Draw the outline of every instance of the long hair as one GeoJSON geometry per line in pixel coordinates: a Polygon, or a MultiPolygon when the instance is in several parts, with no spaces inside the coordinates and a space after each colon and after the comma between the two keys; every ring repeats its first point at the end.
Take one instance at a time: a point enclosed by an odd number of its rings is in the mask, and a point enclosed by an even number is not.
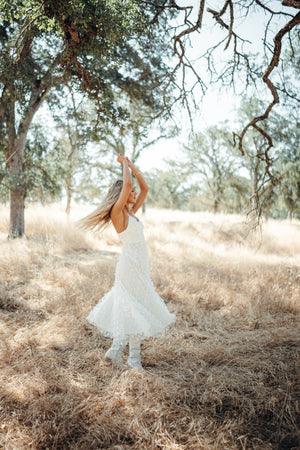
{"type": "Polygon", "coordinates": [[[114,205],[118,199],[120,195],[123,185],[123,180],[118,179],[110,188],[107,194],[97,209],[93,212],[87,216],[83,218],[76,223],[78,227],[84,230],[89,230],[98,231],[102,230],[108,226],[111,220],[111,211],[114,205]]]}

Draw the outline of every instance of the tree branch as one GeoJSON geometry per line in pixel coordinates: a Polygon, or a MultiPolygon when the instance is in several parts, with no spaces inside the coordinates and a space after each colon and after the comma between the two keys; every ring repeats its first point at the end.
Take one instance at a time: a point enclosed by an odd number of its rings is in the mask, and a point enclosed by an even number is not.
{"type": "Polygon", "coordinates": [[[298,0],[282,0],[282,2],[281,2],[283,6],[287,6],[297,8],[295,9],[300,9],[300,1],[298,0]]]}
{"type": "Polygon", "coordinates": [[[265,5],[259,0],[255,0],[255,4],[256,3],[261,7],[273,15],[279,14],[280,15],[285,15],[291,17],[293,17],[293,15],[288,13],[286,13],[282,11],[275,11],[271,9],[265,5]]]}
{"type": "Polygon", "coordinates": [[[274,188],[275,184],[279,182],[284,176],[284,175],[289,171],[287,170],[281,173],[281,174],[274,178],[274,176],[272,182],[269,184],[259,193],[258,198],[260,199],[265,193],[266,192],[272,188],[274,188]]]}
{"type": "Polygon", "coordinates": [[[273,145],[272,140],[269,135],[260,128],[255,126],[259,122],[267,119],[271,111],[275,104],[279,103],[279,98],[278,93],[276,88],[269,78],[270,74],[279,63],[279,59],[281,54],[282,40],[285,34],[292,30],[294,27],[300,23],[300,11],[278,32],[274,38],[274,43],[273,56],[262,77],[263,81],[267,86],[271,92],[273,97],[273,101],[269,104],[265,111],[262,115],[256,117],[246,125],[239,137],[239,149],[244,156],[243,144],[243,140],[246,133],[250,127],[254,127],[266,138],[268,142],[268,146],[265,151],[266,161],[268,158],[267,153],[273,145]]]}

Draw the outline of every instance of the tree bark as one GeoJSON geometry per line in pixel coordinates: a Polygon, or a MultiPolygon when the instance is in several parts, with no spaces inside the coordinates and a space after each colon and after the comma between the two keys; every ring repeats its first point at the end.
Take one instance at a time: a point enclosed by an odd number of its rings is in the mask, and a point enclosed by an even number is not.
{"type": "Polygon", "coordinates": [[[67,178],[66,177],[65,182],[67,198],[66,210],[65,211],[68,216],[70,214],[71,202],[72,193],[71,188],[71,180],[67,178]]]}
{"type": "MultiPolygon", "coordinates": [[[[58,65],[62,54],[58,54],[41,80],[32,81],[32,89],[28,105],[24,112],[19,125],[18,130],[16,133],[15,92],[15,86],[16,80],[13,79],[4,87],[1,99],[2,105],[2,111],[0,108],[0,125],[5,122],[7,127],[8,138],[6,144],[7,151],[5,152],[7,167],[15,185],[10,191],[10,216],[9,237],[20,237],[25,233],[24,222],[25,190],[22,184],[21,177],[23,173],[23,159],[27,136],[33,117],[41,105],[52,85],[52,77],[54,69],[58,65]]],[[[23,60],[28,53],[31,45],[26,41],[26,48],[21,53],[21,59],[19,62],[23,60]]]]}
{"type": "Polygon", "coordinates": [[[258,177],[259,163],[259,159],[256,155],[256,160],[253,173],[252,193],[252,210],[257,212],[259,204],[258,191],[258,177]]]}
{"type": "Polygon", "coordinates": [[[219,211],[220,200],[219,199],[215,199],[214,201],[213,210],[214,214],[217,214],[219,211]]]}
{"type": "Polygon", "coordinates": [[[271,208],[271,205],[269,204],[266,209],[265,216],[266,223],[269,219],[270,212],[271,208]]]}
{"type": "MultiPolygon", "coordinates": [[[[17,186],[10,190],[10,215],[9,238],[15,238],[23,236],[25,231],[24,226],[25,192],[20,179],[17,186]]],[[[10,175],[14,177],[19,178],[23,172],[23,161],[24,147],[25,145],[23,140],[17,141],[15,146],[10,153],[11,154],[9,162],[9,171],[10,175]]]]}
{"type": "Polygon", "coordinates": [[[25,198],[23,189],[15,189],[10,191],[10,202],[11,206],[10,211],[10,217],[9,238],[15,238],[22,237],[25,231],[24,226],[24,218],[25,198]]]}
{"type": "Polygon", "coordinates": [[[20,185],[10,190],[10,218],[9,237],[15,238],[23,235],[25,231],[24,224],[25,192],[21,178],[24,168],[23,159],[27,136],[34,115],[40,106],[50,86],[44,88],[44,86],[32,91],[29,105],[20,123],[17,137],[15,131],[15,111],[14,113],[15,104],[11,104],[11,113],[13,109],[13,112],[10,117],[9,126],[12,131],[9,136],[9,147],[7,165],[9,173],[15,178],[14,182],[20,185]]]}

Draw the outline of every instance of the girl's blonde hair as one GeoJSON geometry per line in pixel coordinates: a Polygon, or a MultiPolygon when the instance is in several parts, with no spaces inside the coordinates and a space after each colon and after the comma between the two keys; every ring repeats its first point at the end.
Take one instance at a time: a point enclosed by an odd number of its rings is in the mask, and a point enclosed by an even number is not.
{"type": "Polygon", "coordinates": [[[119,179],[111,186],[106,196],[96,210],[87,216],[83,218],[77,222],[77,226],[84,230],[91,230],[98,231],[102,230],[108,226],[111,220],[111,211],[114,205],[119,198],[123,185],[123,180],[119,179]]]}

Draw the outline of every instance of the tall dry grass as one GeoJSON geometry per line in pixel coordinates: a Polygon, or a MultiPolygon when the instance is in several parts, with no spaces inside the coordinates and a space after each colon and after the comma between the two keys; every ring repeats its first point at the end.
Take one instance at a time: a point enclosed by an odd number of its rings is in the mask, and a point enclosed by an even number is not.
{"type": "Polygon", "coordinates": [[[0,393],[0,448],[7,449],[294,449],[299,448],[299,372],[300,222],[269,222],[254,234],[247,234],[241,218],[236,216],[149,210],[143,220],[150,252],[152,276],[156,289],[177,316],[176,325],[163,337],[143,342],[142,357],[145,373],[106,365],[103,355],[111,342],[84,320],[91,308],[112,285],[120,244],[112,229],[98,236],[84,234],[74,228],[73,221],[87,213],[86,209],[77,209],[68,222],[59,206],[43,208],[37,206],[26,209],[26,239],[7,241],[8,211],[3,206],[0,210],[0,306],[1,328],[0,393]]]}

